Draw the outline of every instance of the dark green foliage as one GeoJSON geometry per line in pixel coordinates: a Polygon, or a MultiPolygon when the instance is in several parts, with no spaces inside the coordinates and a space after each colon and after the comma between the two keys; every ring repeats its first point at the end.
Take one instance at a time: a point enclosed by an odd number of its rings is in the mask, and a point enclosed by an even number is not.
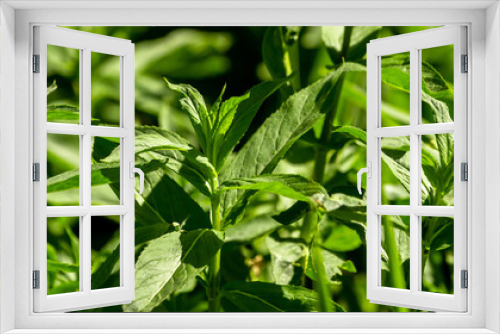
{"type": "MultiPolygon", "coordinates": [[[[136,166],[145,172],[145,186],[143,195],[136,194],[136,300],[122,308],[98,309],[94,311],[157,312],[269,312],[396,311],[400,309],[371,305],[365,298],[363,285],[366,279],[366,202],[356,191],[356,171],[365,166],[366,138],[365,52],[369,40],[403,31],[401,27],[267,27],[198,29],[109,27],[108,35],[126,33],[136,39],[136,166]]],[[[453,135],[444,134],[422,138],[423,201],[427,205],[453,205],[453,135]]],[[[78,291],[78,250],[77,225],[61,222],[50,225],[59,240],[48,240],[49,293],[78,291]]],[[[422,65],[423,115],[426,122],[440,123],[453,121],[453,87],[433,64],[424,61],[422,65]]],[[[404,269],[408,266],[409,228],[404,220],[393,219],[382,228],[393,227],[382,241],[383,284],[407,285],[404,269]]],[[[423,217],[423,266],[436,271],[450,266],[445,257],[453,246],[453,220],[445,217],[423,217]]],[[[92,186],[105,186],[118,193],[120,142],[109,138],[95,138],[93,142],[92,186]]],[[[405,139],[393,138],[382,143],[382,161],[392,185],[409,189],[409,169],[405,160],[410,145],[405,139]]],[[[119,245],[116,235],[92,253],[99,261],[92,272],[92,289],[102,288],[118,280],[119,245]]],[[[58,97],[73,94],[72,88],[58,83],[49,86],[48,93],[54,101],[48,104],[47,121],[78,123],[79,108],[58,97]]],[[[79,165],[52,151],[48,162],[55,165],[65,162],[67,171],[48,179],[49,202],[57,204],[57,193],[78,187],[79,165]]],[[[402,94],[409,94],[409,60],[406,56],[385,57],[382,62],[382,81],[402,94]]],[[[96,65],[102,78],[102,90],[112,90],[113,74],[107,70],[116,60],[104,57],[96,65]]],[[[393,122],[408,116],[395,98],[393,104],[384,104],[385,115],[393,122]]],[[[422,282],[429,291],[450,292],[450,282],[435,280],[422,282]]],[[[104,124],[109,116],[101,109],[92,118],[92,124],[104,124]]],[[[92,91],[94,100],[107,94],[92,91]]],[[[405,196],[394,192],[395,203],[405,196]]],[[[96,32],[103,27],[81,28],[96,32]]]]}

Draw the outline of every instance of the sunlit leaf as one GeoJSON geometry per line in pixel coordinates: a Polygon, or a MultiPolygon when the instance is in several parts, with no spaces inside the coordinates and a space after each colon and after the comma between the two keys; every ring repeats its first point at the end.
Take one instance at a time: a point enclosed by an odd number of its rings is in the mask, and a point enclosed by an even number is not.
{"type": "MultiPolygon", "coordinates": [[[[335,84],[343,72],[342,68],[331,73],[321,80],[300,91],[289,98],[275,113],[271,115],[236,155],[225,165],[232,166],[221,171],[221,179],[227,180],[269,173],[273,171],[277,164],[298,138],[310,129],[326,110],[325,103],[331,97],[335,84]]],[[[222,197],[222,201],[226,223],[235,223],[241,213],[248,196],[241,191],[229,191],[222,197]],[[234,205],[234,209],[229,209],[234,205]]]]}
{"type": "Polygon", "coordinates": [[[307,254],[307,246],[298,239],[281,239],[274,235],[266,237],[266,241],[271,257],[271,268],[276,284],[283,285],[290,284],[295,274],[295,268],[301,258],[307,254]]]}
{"type": "Polygon", "coordinates": [[[180,101],[182,107],[187,113],[201,146],[203,151],[208,154],[209,143],[208,142],[212,128],[212,125],[208,113],[204,98],[196,89],[189,85],[185,84],[174,84],[170,82],[164,76],[164,79],[169,88],[179,93],[183,96],[180,101]]]}
{"type": "Polygon", "coordinates": [[[238,97],[233,97],[223,102],[220,107],[219,114],[219,121],[215,126],[213,137],[214,147],[213,160],[216,164],[216,167],[220,169],[224,164],[227,157],[238,143],[245,133],[250,125],[253,119],[263,102],[273,93],[287,81],[284,80],[277,81],[265,82],[253,87],[243,95],[238,97]]]}
{"type": "Polygon", "coordinates": [[[136,264],[135,277],[136,292],[134,302],[123,307],[125,312],[149,312],[172,294],[190,291],[196,286],[195,276],[206,266],[222,245],[223,237],[220,232],[209,230],[197,230],[189,232],[172,232],[154,240],[143,250],[136,264]]]}
{"type": "Polygon", "coordinates": [[[271,193],[297,200],[313,203],[311,197],[316,194],[327,194],[326,190],[319,184],[298,175],[282,174],[268,174],[252,177],[235,179],[226,181],[219,187],[219,191],[225,191],[231,189],[238,189],[262,191],[271,193]]]}

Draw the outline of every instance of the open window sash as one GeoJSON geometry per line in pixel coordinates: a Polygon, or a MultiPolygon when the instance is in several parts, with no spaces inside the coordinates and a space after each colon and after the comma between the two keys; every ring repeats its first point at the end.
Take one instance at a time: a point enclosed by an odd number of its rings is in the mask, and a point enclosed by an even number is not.
{"type": "Polygon", "coordinates": [[[134,44],[126,40],[61,28],[42,26],[35,26],[34,31],[34,62],[33,66],[34,112],[34,143],[33,162],[38,165],[38,182],[33,183],[34,201],[34,216],[33,221],[34,239],[33,288],[35,312],[62,312],[128,303],[134,299],[134,123],[134,44]],[[47,122],[47,54],[48,46],[54,46],[70,49],[79,55],[79,99],[78,120],[72,124],[55,121],[47,122]],[[79,144],[79,206],[47,206],[47,135],[72,135],[79,144]],[[79,236],[79,259],[71,268],[78,268],[75,275],[76,286],[72,292],[59,291],[54,293],[48,291],[47,219],[55,217],[77,217],[80,229],[76,232],[79,236]],[[91,56],[92,52],[103,54],[117,56],[119,60],[120,125],[115,127],[94,125],[91,115],[91,56]],[[112,288],[92,289],[92,273],[91,236],[96,231],[91,232],[91,218],[100,216],[112,216],[119,217],[119,244],[115,250],[119,255],[119,282],[112,288]],[[119,179],[120,199],[118,205],[107,205],[93,206],[91,200],[92,159],[91,154],[92,138],[97,136],[115,139],[120,145],[119,179]]]}
{"type": "Polygon", "coordinates": [[[372,168],[368,171],[367,188],[367,296],[372,303],[432,311],[467,311],[467,289],[462,287],[462,276],[467,267],[467,183],[461,180],[461,163],[467,163],[467,130],[466,121],[467,99],[467,75],[462,63],[463,55],[467,55],[466,34],[466,27],[453,26],[373,40],[367,45],[367,163],[372,168]],[[450,122],[426,124],[422,120],[422,50],[453,44],[453,59],[454,119],[450,122]],[[453,133],[454,139],[453,164],[454,178],[453,206],[440,206],[424,205],[422,198],[424,172],[422,172],[422,136],[453,133]],[[451,294],[424,291],[422,282],[424,276],[423,241],[422,222],[424,217],[450,217],[453,221],[453,243],[448,250],[453,250],[453,272],[448,274],[453,281],[451,294]],[[410,58],[409,75],[409,124],[400,126],[383,126],[381,94],[383,77],[382,57],[408,52],[410,58]],[[410,149],[409,154],[409,205],[383,205],[381,200],[383,152],[381,142],[386,137],[402,137],[409,138],[410,149]],[[383,224],[384,216],[405,216],[409,222],[409,284],[405,287],[390,287],[382,283],[382,275],[391,271],[388,258],[382,246],[385,228],[383,224]]]}

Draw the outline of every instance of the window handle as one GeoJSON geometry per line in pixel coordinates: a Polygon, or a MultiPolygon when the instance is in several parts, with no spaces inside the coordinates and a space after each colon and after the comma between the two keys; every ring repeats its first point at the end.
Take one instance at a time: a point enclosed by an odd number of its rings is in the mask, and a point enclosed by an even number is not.
{"type": "Polygon", "coordinates": [[[362,175],[363,173],[367,173],[367,178],[371,178],[371,162],[368,162],[367,164],[368,166],[359,170],[357,174],[357,188],[360,195],[362,194],[361,185],[361,181],[362,175]]]}
{"type": "Polygon", "coordinates": [[[144,173],[141,169],[137,168],[135,168],[134,162],[130,162],[130,178],[134,179],[135,175],[136,172],[139,176],[140,185],[139,194],[142,194],[144,189],[144,173]]]}

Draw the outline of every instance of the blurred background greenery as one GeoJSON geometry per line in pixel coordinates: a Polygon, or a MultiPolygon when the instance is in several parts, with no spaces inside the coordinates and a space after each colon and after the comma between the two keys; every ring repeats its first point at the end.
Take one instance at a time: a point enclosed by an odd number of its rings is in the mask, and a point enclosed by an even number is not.
{"type": "MultiPolygon", "coordinates": [[[[186,114],[181,110],[178,94],[168,89],[162,75],[174,82],[187,83],[198,89],[210,105],[217,99],[223,86],[227,84],[225,97],[242,95],[254,85],[272,78],[263,60],[261,48],[266,27],[68,27],[73,29],[131,40],[135,45],[135,119],[136,125],[155,125],[178,133],[198,147],[196,138],[186,114]]],[[[226,280],[243,280],[274,281],[269,269],[270,253],[263,235],[249,243],[239,240],[240,233],[258,230],[261,214],[282,210],[290,206],[290,201],[270,194],[261,194],[253,201],[241,229],[227,234],[230,242],[224,246],[222,274],[226,280]]],[[[366,247],[356,231],[334,221],[321,224],[326,248],[341,254],[353,263],[354,270],[347,269],[337,276],[333,290],[333,299],[351,312],[406,311],[402,309],[372,304],[366,298],[366,247]]],[[[52,85],[48,97],[52,121],[78,123],[79,91],[79,55],[77,50],[48,46],[48,85],[52,85]],[[58,119],[57,108],[74,110],[74,118],[58,119]]],[[[48,255],[50,274],[49,293],[78,291],[78,252],[79,220],[70,218],[53,218],[48,220],[48,255]],[[66,270],[59,270],[58,263],[68,264],[66,270]]],[[[92,53],[92,124],[119,126],[119,59],[114,56],[92,53]]],[[[351,141],[332,150],[328,157],[325,179],[329,182],[327,189],[335,187],[356,196],[356,172],[366,166],[366,150],[364,145],[351,141]]],[[[322,27],[302,27],[299,37],[300,87],[304,87],[328,74],[333,65],[322,38],[322,27]]],[[[338,110],[333,121],[334,126],[352,125],[366,130],[366,74],[362,72],[348,72],[341,93],[338,110]]],[[[119,217],[92,217],[92,273],[97,272],[106,257],[115,256],[119,241],[119,217]]],[[[424,291],[453,293],[453,263],[452,244],[431,253],[424,275],[424,291]]],[[[79,139],[63,135],[48,135],[48,178],[76,168],[79,163],[79,139]]],[[[383,126],[409,125],[409,93],[384,84],[382,90],[383,126]]],[[[314,148],[307,136],[297,142],[278,166],[275,173],[295,173],[310,178],[313,168],[314,148]]],[[[439,71],[451,88],[441,97],[453,113],[453,65],[450,59],[450,46],[424,51],[422,58],[439,71]]],[[[202,311],[206,309],[204,289],[200,288],[164,302],[156,311],[202,311]]],[[[382,204],[409,204],[409,192],[383,163],[382,180],[382,204]]],[[[280,102],[274,95],[262,107],[239,146],[243,144],[280,102]]],[[[92,188],[92,205],[116,204],[120,201],[108,185],[92,188]]],[[[48,205],[79,205],[78,189],[64,192],[48,193],[48,205]]],[[[433,27],[381,27],[374,39],[428,29],[433,27]]],[[[448,189],[431,198],[427,192],[422,199],[432,205],[453,205],[453,190],[448,189]]],[[[175,179],[207,212],[210,204],[206,197],[180,178],[175,179]]],[[[104,282],[93,283],[94,289],[119,285],[119,263],[112,270],[113,274],[104,282]]],[[[381,142],[386,151],[409,144],[409,138],[387,138],[381,142]]],[[[409,226],[409,220],[404,217],[389,217],[386,226],[409,226]]],[[[436,136],[425,136],[423,144],[429,152],[436,154],[436,136]]],[[[399,249],[404,272],[408,274],[409,250],[399,249]]],[[[110,138],[92,138],[111,149],[120,143],[110,138]]],[[[409,167],[409,152],[394,158],[409,167]]],[[[424,105],[422,122],[432,122],[430,114],[424,105]]],[[[92,310],[120,312],[121,306],[92,310]]],[[[318,136],[323,125],[319,121],[313,131],[318,136]]],[[[102,158],[93,152],[92,163],[99,163],[102,158]]],[[[281,237],[296,232],[283,228],[281,237]]],[[[385,286],[396,286],[388,279],[383,278],[385,286]]],[[[450,227],[450,219],[440,225],[450,227]]]]}

